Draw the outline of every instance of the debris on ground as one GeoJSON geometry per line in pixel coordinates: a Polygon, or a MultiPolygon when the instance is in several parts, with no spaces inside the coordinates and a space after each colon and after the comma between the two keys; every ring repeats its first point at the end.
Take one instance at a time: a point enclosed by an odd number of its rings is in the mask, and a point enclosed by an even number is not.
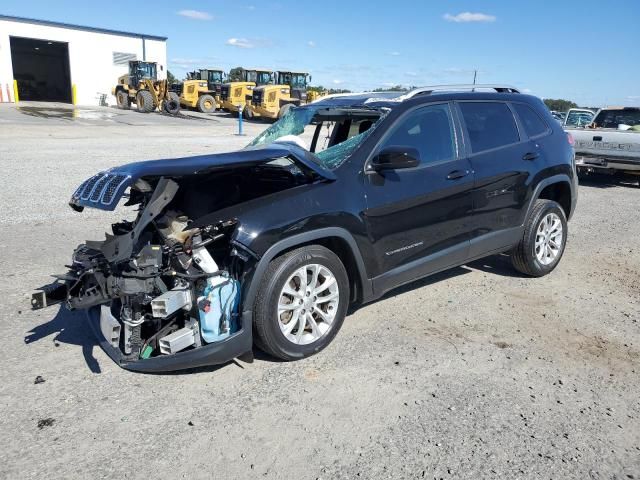
{"type": "Polygon", "coordinates": [[[48,418],[42,419],[38,421],[37,425],[38,429],[44,429],[42,428],[53,426],[54,422],[55,424],[55,419],[50,417],[48,418]]]}

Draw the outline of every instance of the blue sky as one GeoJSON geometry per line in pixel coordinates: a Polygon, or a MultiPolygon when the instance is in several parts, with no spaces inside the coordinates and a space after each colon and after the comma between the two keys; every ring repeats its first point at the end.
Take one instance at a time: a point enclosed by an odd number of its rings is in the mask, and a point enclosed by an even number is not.
{"type": "Polygon", "coordinates": [[[311,72],[314,85],[361,90],[398,84],[423,85],[471,82],[474,68],[478,70],[478,83],[506,83],[545,98],[568,98],[584,106],[640,105],[640,57],[638,37],[640,21],[640,1],[569,0],[559,1],[499,0],[409,1],[377,2],[371,1],[217,0],[192,2],[160,1],[150,4],[112,0],[108,2],[32,1],[3,0],[0,13],[42,19],[167,36],[169,69],[178,76],[201,66],[256,66],[305,69],[311,72]]]}

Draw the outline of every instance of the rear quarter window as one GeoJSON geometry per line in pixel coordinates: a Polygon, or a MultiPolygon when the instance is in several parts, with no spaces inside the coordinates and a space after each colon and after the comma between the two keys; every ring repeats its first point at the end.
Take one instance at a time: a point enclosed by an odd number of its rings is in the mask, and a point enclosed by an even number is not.
{"type": "Polygon", "coordinates": [[[514,103],[513,106],[523,126],[525,131],[529,137],[535,137],[546,133],[549,131],[549,127],[534,109],[527,105],[518,103],[514,103]]]}
{"type": "Polygon", "coordinates": [[[472,152],[476,153],[516,143],[520,140],[515,120],[511,111],[505,103],[495,102],[461,102],[459,104],[466,127],[471,145],[472,152]]]}

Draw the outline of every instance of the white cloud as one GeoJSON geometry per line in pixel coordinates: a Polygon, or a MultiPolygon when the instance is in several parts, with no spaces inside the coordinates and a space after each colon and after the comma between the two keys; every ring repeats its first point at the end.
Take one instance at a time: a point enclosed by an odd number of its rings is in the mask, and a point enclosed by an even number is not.
{"type": "Polygon", "coordinates": [[[200,11],[194,10],[190,10],[181,10],[176,13],[179,15],[188,18],[196,20],[212,20],[213,16],[207,12],[200,11]]]}
{"type": "Polygon", "coordinates": [[[492,15],[481,13],[463,12],[456,15],[452,15],[448,13],[443,16],[446,21],[459,23],[478,22],[494,22],[496,19],[496,17],[492,15]]]}
{"type": "Polygon", "coordinates": [[[233,37],[228,39],[225,43],[226,45],[240,48],[249,49],[261,47],[268,47],[273,45],[273,42],[271,40],[262,38],[239,38],[233,37]]]}
{"type": "Polygon", "coordinates": [[[392,51],[388,53],[388,55],[393,56],[400,56],[401,54],[400,52],[396,51],[392,51]]]}
{"type": "Polygon", "coordinates": [[[335,79],[333,80],[333,84],[338,85],[342,84],[343,82],[343,80],[335,79]]]}
{"type": "Polygon", "coordinates": [[[404,72],[404,75],[410,77],[417,77],[419,73],[411,71],[406,71],[408,72],[404,72]]]}
{"type": "Polygon", "coordinates": [[[630,96],[625,97],[629,100],[640,100],[640,95],[634,95],[630,96]]]}
{"type": "Polygon", "coordinates": [[[307,45],[312,48],[315,48],[316,46],[316,42],[312,40],[311,40],[307,42],[307,45]]]}
{"type": "Polygon", "coordinates": [[[248,10],[253,11],[257,8],[253,5],[250,5],[245,8],[248,10]]]}
{"type": "Polygon", "coordinates": [[[520,90],[522,93],[529,94],[533,91],[532,90],[528,88],[525,88],[520,90]]]}
{"type": "Polygon", "coordinates": [[[251,41],[249,39],[243,38],[229,38],[225,43],[227,45],[242,48],[255,48],[255,44],[251,41]]]}

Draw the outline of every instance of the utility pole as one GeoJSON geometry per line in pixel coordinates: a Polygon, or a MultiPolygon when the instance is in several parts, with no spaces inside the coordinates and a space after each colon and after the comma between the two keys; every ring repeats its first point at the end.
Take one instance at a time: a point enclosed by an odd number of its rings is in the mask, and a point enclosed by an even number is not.
{"type": "Polygon", "coordinates": [[[474,70],[473,85],[476,85],[477,74],[477,70],[474,70]]]}

